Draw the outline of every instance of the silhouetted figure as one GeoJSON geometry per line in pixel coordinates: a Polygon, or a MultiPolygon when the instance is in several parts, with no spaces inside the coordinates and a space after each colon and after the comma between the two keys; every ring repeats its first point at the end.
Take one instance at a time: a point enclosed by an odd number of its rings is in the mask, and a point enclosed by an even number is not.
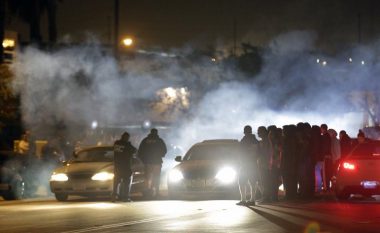
{"type": "Polygon", "coordinates": [[[311,157],[312,161],[311,174],[312,183],[310,188],[312,189],[312,193],[321,191],[322,189],[322,175],[323,161],[323,157],[321,149],[321,131],[319,126],[317,125],[313,125],[311,129],[310,149],[311,157]]]}
{"type": "Polygon", "coordinates": [[[322,152],[324,160],[323,170],[322,168],[323,176],[323,185],[324,191],[330,190],[330,182],[332,175],[333,171],[333,167],[331,149],[331,139],[329,134],[328,133],[328,127],[325,123],[320,126],[321,130],[321,136],[322,134],[321,143],[322,152]]]}
{"type": "Polygon", "coordinates": [[[145,166],[145,187],[144,196],[148,197],[152,196],[159,197],[159,191],[161,171],[162,166],[163,158],[167,152],[167,148],[164,140],[159,137],[157,129],[153,128],[148,136],[141,141],[138,151],[138,157],[141,159],[145,166]]]}
{"type": "Polygon", "coordinates": [[[269,164],[269,173],[270,177],[268,188],[269,188],[268,192],[268,201],[273,202],[279,201],[278,200],[278,194],[279,186],[281,182],[281,174],[280,170],[282,155],[282,130],[279,128],[271,128],[269,135],[268,135],[271,147],[271,154],[269,164]]]}
{"type": "Polygon", "coordinates": [[[257,146],[258,142],[254,134],[252,134],[252,127],[248,125],[244,127],[244,136],[240,142],[240,148],[241,148],[239,156],[240,167],[239,172],[239,177],[238,181],[240,194],[241,198],[240,202],[237,203],[237,205],[255,205],[255,194],[257,185],[258,177],[258,169],[257,162],[258,158],[257,153],[257,146]],[[249,188],[249,192],[250,200],[248,201],[246,200],[247,196],[247,188],[249,188]]]}
{"type": "Polygon", "coordinates": [[[259,187],[260,194],[258,191],[256,195],[261,195],[264,201],[264,190],[265,186],[268,186],[269,178],[269,163],[271,155],[271,147],[268,135],[268,132],[265,126],[259,126],[257,130],[258,137],[261,139],[258,143],[258,152],[257,150],[258,158],[258,163],[259,175],[258,179],[259,187]]]}
{"type": "Polygon", "coordinates": [[[297,171],[296,167],[297,163],[296,158],[298,147],[297,149],[296,125],[285,125],[283,128],[283,143],[282,150],[281,171],[285,192],[285,199],[290,200],[295,199],[297,194],[297,171]]]}
{"type": "Polygon", "coordinates": [[[114,181],[113,188],[112,201],[120,200],[128,202],[131,201],[130,196],[131,185],[133,180],[132,171],[132,162],[133,156],[136,152],[136,148],[130,143],[129,139],[130,135],[126,132],[122,134],[121,138],[114,143],[114,181]]]}
{"type": "Polygon", "coordinates": [[[339,134],[339,138],[341,154],[341,159],[343,159],[351,152],[352,148],[352,141],[348,134],[343,130],[341,130],[339,134]]]}

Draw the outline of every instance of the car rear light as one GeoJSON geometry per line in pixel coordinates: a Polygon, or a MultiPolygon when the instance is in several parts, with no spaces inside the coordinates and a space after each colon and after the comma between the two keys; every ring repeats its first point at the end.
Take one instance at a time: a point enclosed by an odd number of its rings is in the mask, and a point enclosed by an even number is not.
{"type": "Polygon", "coordinates": [[[344,169],[349,170],[355,170],[356,168],[355,164],[351,162],[343,162],[343,164],[342,164],[344,169]]]}

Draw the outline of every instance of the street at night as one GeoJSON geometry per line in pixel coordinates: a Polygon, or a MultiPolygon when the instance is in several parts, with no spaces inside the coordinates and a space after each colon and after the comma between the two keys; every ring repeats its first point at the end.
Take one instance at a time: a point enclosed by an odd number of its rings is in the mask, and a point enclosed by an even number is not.
{"type": "Polygon", "coordinates": [[[265,204],[249,207],[235,206],[236,200],[165,200],[147,201],[139,200],[129,203],[114,203],[101,199],[93,200],[74,198],[67,202],[62,203],[51,199],[39,199],[32,200],[0,202],[0,231],[12,233],[23,232],[38,232],[45,233],[50,232],[63,233],[98,232],[230,232],[287,233],[298,232],[311,233],[315,232],[332,233],[339,233],[378,232],[378,227],[380,223],[380,205],[371,200],[355,200],[340,203],[333,200],[322,200],[311,202],[281,202],[274,204],[265,204]]]}
{"type": "Polygon", "coordinates": [[[0,131],[0,233],[160,232],[246,232],[269,233],[380,233],[380,0],[368,0],[114,0],[0,0],[0,131]]]}

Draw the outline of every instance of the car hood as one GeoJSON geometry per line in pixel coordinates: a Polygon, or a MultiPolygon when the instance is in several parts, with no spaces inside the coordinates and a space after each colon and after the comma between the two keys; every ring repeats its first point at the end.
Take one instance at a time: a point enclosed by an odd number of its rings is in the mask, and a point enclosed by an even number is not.
{"type": "Polygon", "coordinates": [[[70,163],[62,167],[55,169],[54,173],[64,173],[68,174],[73,173],[92,173],[104,170],[113,170],[113,163],[111,162],[83,162],[81,163],[70,163]]]}
{"type": "Polygon", "coordinates": [[[215,177],[218,171],[224,167],[231,167],[238,171],[237,168],[238,168],[236,163],[232,161],[226,161],[220,160],[222,161],[204,160],[196,160],[192,161],[184,161],[179,164],[172,169],[177,169],[181,171],[183,174],[184,178],[189,179],[207,179],[215,177]]]}

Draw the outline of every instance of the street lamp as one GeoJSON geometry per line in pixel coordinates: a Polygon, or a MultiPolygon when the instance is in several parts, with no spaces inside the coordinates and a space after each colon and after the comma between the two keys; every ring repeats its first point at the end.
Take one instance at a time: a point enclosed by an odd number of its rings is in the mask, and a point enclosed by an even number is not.
{"type": "Polygon", "coordinates": [[[122,41],[123,45],[127,47],[131,47],[132,46],[134,42],[132,38],[128,37],[126,39],[125,37],[122,41]]]}

